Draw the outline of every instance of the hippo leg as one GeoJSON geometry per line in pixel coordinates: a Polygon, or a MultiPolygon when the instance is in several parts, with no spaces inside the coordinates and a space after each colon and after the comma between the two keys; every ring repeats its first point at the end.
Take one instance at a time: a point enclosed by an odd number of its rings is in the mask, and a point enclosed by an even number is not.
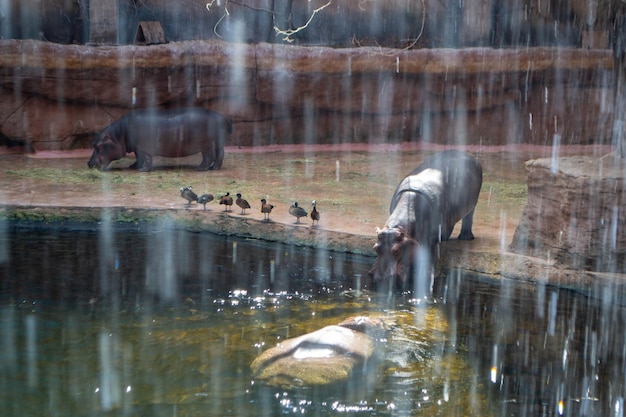
{"type": "Polygon", "coordinates": [[[449,227],[445,230],[442,230],[441,241],[447,241],[450,239],[450,235],[451,237],[455,225],[453,223],[453,225],[449,227]]]}
{"type": "Polygon", "coordinates": [[[473,240],[474,236],[472,232],[473,219],[474,209],[472,209],[462,220],[462,224],[461,231],[458,237],[459,240],[473,240]]]}
{"type": "Polygon", "coordinates": [[[152,170],[152,156],[145,153],[140,150],[135,151],[136,158],[136,162],[134,165],[138,171],[143,172],[148,172],[152,170]]]}
{"type": "Polygon", "coordinates": [[[221,169],[224,157],[224,146],[217,143],[215,143],[214,146],[214,150],[213,154],[214,158],[213,157],[214,161],[212,168],[211,169],[217,170],[221,169]]]}
{"type": "Polygon", "coordinates": [[[212,155],[213,154],[209,151],[203,151],[202,154],[202,161],[198,167],[196,169],[199,171],[205,171],[211,169],[212,155]]]}

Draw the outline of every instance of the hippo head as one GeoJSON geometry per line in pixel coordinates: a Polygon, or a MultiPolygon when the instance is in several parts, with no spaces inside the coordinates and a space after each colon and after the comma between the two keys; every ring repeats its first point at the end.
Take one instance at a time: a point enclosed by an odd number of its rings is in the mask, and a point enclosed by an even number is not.
{"type": "Polygon", "coordinates": [[[391,280],[401,287],[405,287],[409,282],[411,275],[411,268],[414,261],[416,250],[419,245],[417,241],[406,234],[404,230],[400,228],[386,228],[382,230],[377,229],[378,241],[373,247],[377,254],[377,258],[375,264],[369,272],[375,283],[391,280]]]}
{"type": "Polygon", "coordinates": [[[115,140],[105,131],[98,134],[95,141],[93,143],[94,150],[87,166],[90,168],[106,169],[110,162],[124,157],[126,153],[119,141],[115,140]]]}

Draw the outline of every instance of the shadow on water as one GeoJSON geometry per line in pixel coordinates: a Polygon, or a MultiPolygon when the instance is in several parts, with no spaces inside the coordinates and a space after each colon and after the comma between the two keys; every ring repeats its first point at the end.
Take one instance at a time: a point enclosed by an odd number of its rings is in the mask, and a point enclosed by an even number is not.
{"type": "Polygon", "coordinates": [[[470,415],[493,416],[544,415],[623,415],[625,351],[624,306],[545,285],[492,280],[451,271],[436,279],[433,301],[418,303],[408,295],[398,295],[392,300],[374,295],[362,286],[373,258],[174,230],[166,224],[119,229],[104,221],[101,225],[70,225],[58,227],[9,223],[0,226],[0,350],[0,414],[4,416],[47,415],[82,416],[107,415],[195,416],[218,415],[470,415]],[[249,365],[258,354],[279,342],[361,314],[384,317],[391,327],[387,339],[380,342],[380,360],[355,375],[350,382],[329,387],[286,390],[264,386],[252,379],[249,365]]]}

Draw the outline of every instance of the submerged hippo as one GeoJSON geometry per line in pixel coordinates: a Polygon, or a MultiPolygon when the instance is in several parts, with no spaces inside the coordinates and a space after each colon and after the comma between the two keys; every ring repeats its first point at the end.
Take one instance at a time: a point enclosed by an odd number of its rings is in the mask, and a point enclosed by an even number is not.
{"type": "Polygon", "coordinates": [[[365,373],[372,361],[378,342],[386,337],[387,329],[386,323],[380,318],[359,316],[349,318],[336,325],[331,325],[295,338],[285,340],[262,353],[252,362],[251,367],[254,378],[267,384],[286,388],[305,387],[329,384],[346,380],[357,371],[365,373]]]}
{"type": "Polygon", "coordinates": [[[166,110],[154,109],[135,110],[129,113],[105,128],[98,134],[94,143],[94,151],[87,165],[91,168],[105,169],[111,161],[123,158],[127,153],[134,152],[136,157],[136,163],[131,166],[141,171],[150,171],[152,167],[152,159],[153,155],[167,157],[183,157],[202,152],[203,159],[197,170],[220,169],[223,161],[225,141],[233,129],[230,120],[221,114],[201,108],[183,108],[166,110]]]}
{"type": "Polygon", "coordinates": [[[429,268],[437,243],[450,239],[455,223],[463,219],[459,240],[473,240],[472,225],[474,211],[482,184],[482,169],[480,163],[473,157],[463,152],[450,150],[435,155],[427,159],[400,182],[393,195],[390,207],[390,216],[382,230],[377,229],[378,240],[374,247],[377,257],[375,264],[369,272],[375,283],[387,283],[404,289],[411,283],[416,270],[417,259],[425,259],[429,268]]]}

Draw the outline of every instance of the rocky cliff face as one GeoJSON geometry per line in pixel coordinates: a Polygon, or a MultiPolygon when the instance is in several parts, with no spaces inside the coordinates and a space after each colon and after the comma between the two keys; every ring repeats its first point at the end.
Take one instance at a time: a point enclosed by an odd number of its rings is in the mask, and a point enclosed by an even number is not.
{"type": "Polygon", "coordinates": [[[36,41],[0,40],[0,131],[11,139],[28,143],[35,150],[64,149],[87,146],[94,133],[132,109],[152,106],[169,107],[190,105],[203,106],[232,117],[234,130],[230,145],[244,146],[269,144],[421,141],[455,145],[494,145],[518,143],[552,144],[556,133],[562,144],[605,143],[610,139],[613,96],[611,89],[613,59],[610,51],[540,48],[502,50],[486,48],[401,50],[377,48],[333,48],[195,41],[148,46],[108,46],[62,45],[36,41]]]}
{"type": "Polygon", "coordinates": [[[626,209],[626,165],[623,160],[616,160],[613,154],[603,158],[577,157],[532,160],[527,162],[528,178],[528,202],[516,231],[510,248],[513,252],[552,260],[561,265],[573,269],[613,272],[623,272],[626,262],[626,209]]]}
{"type": "MultiPolygon", "coordinates": [[[[605,30],[612,26],[614,11],[609,0],[571,0],[564,2],[533,0],[473,0],[471,4],[452,0],[424,0],[418,1],[396,0],[226,0],[218,1],[196,0],[122,0],[116,1],[119,15],[119,42],[132,44],[139,21],[161,21],[167,40],[176,41],[195,39],[222,39],[238,42],[286,42],[285,38],[294,43],[345,47],[366,45],[400,47],[415,43],[419,47],[575,45],[580,43],[580,31],[584,29],[605,30]]],[[[4,0],[0,5],[0,33],[5,38],[43,39],[59,43],[88,42],[90,37],[91,11],[88,0],[4,0]]]]}

